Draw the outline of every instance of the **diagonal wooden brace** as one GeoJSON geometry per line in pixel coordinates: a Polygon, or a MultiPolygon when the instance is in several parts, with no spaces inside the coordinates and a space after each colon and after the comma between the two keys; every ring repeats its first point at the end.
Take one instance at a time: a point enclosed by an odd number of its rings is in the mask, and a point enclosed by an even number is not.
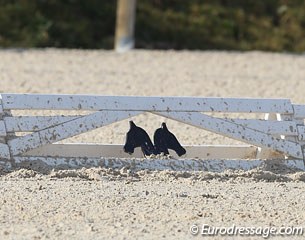
{"type": "Polygon", "coordinates": [[[272,135],[264,133],[254,129],[248,128],[226,120],[209,116],[201,113],[195,112],[151,112],[174,120],[175,120],[197,127],[238,140],[244,142],[258,146],[278,151],[299,159],[303,159],[302,150],[300,144],[290,141],[285,140],[280,138],[273,137],[272,135]]]}
{"type": "Polygon", "coordinates": [[[56,125],[46,129],[13,139],[8,141],[8,145],[13,156],[21,154],[33,149],[65,139],[94,129],[105,126],[118,121],[131,117],[138,115],[143,112],[135,111],[99,111],[88,115],[80,117],[64,123],[56,125]]]}

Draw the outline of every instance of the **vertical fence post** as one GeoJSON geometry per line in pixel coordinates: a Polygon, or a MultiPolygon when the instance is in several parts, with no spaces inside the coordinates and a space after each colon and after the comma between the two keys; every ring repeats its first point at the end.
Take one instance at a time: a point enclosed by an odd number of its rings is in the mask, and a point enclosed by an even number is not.
{"type": "Polygon", "coordinates": [[[298,111],[295,106],[296,105],[292,105],[294,110],[294,114],[292,115],[287,115],[286,119],[287,118],[289,120],[295,121],[296,123],[298,136],[294,137],[296,138],[291,137],[293,141],[299,142],[300,146],[301,145],[303,157],[304,167],[305,165],[305,156],[304,152],[305,144],[301,135],[303,133],[304,121],[304,116],[300,117],[296,116],[296,114],[298,111]]]}
{"type": "Polygon", "coordinates": [[[7,135],[4,120],[5,111],[3,110],[2,101],[2,97],[0,93],[0,170],[6,169],[10,169],[12,165],[11,161],[11,157],[9,148],[7,144],[7,138],[6,140],[7,135]]]}
{"type": "Polygon", "coordinates": [[[136,0],[118,0],[117,3],[116,23],[115,36],[115,50],[118,52],[124,52],[134,48],[134,30],[135,20],[136,4],[136,0]]]}

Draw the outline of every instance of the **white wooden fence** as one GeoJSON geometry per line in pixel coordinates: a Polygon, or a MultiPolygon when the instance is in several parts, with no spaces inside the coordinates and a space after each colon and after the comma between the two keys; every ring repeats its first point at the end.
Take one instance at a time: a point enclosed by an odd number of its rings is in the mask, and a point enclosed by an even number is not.
{"type": "MultiPolygon", "coordinates": [[[[305,112],[305,105],[292,104],[289,99],[210,98],[180,97],[95,96],[91,95],[53,95],[31,94],[0,94],[0,164],[6,167],[31,161],[42,161],[50,165],[68,164],[73,166],[92,165],[120,166],[124,163],[136,164],[140,167],[162,169],[166,168],[187,170],[238,168],[247,169],[267,163],[263,159],[279,159],[278,162],[294,167],[304,169],[304,160],[305,128],[304,124],[305,112]],[[171,119],[247,143],[249,145],[219,145],[185,146],[187,154],[180,159],[175,160],[129,159],[129,155],[123,152],[123,145],[77,144],[57,144],[58,141],[138,115],[144,112],[148,112],[171,119]],[[12,110],[90,110],[88,115],[59,116],[12,116],[12,110]],[[242,119],[213,117],[206,114],[211,112],[232,113],[260,113],[265,114],[266,119],[242,119]],[[15,136],[20,132],[27,134],[20,136],[15,136]]],[[[132,157],[137,158],[142,157],[139,149],[132,157]]]]}

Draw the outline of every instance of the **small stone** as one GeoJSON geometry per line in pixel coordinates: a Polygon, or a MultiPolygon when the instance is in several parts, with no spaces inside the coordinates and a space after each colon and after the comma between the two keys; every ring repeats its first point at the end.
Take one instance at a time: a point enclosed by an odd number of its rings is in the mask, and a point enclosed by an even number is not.
{"type": "Polygon", "coordinates": [[[198,218],[199,217],[203,217],[203,213],[197,213],[198,218]]]}
{"type": "Polygon", "coordinates": [[[181,197],[187,197],[188,196],[187,193],[183,192],[181,193],[179,193],[178,196],[181,197]]]}
{"type": "Polygon", "coordinates": [[[93,232],[94,230],[93,226],[89,226],[88,229],[89,232],[93,232]]]}

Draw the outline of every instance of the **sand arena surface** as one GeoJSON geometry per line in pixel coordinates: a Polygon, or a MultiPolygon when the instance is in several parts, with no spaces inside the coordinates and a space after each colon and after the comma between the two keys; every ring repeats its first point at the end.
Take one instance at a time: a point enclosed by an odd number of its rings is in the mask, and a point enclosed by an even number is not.
{"type": "MultiPolygon", "coordinates": [[[[110,239],[138,238],[157,239],[164,237],[168,239],[184,239],[192,237],[189,231],[190,225],[207,223],[213,226],[230,226],[234,224],[238,226],[305,226],[305,173],[291,170],[261,168],[246,172],[240,171],[227,171],[222,173],[170,172],[138,171],[134,169],[115,170],[99,168],[72,170],[54,170],[42,167],[33,169],[18,169],[8,173],[2,171],[0,178],[0,239],[110,239]]],[[[276,98],[291,98],[294,103],[305,103],[305,55],[263,53],[259,52],[240,53],[236,52],[138,51],[122,54],[106,51],[50,50],[0,50],[0,92],[35,93],[62,93],[116,95],[169,96],[253,97],[276,98]]],[[[207,144],[238,143],[232,140],[172,121],[166,120],[169,127],[183,144],[207,144]]],[[[128,121],[123,121],[101,129],[66,140],[66,142],[80,142],[123,143],[128,126],[128,121]]],[[[164,119],[150,114],[146,114],[132,119],[140,126],[146,128],[150,136],[164,119]]]]}

